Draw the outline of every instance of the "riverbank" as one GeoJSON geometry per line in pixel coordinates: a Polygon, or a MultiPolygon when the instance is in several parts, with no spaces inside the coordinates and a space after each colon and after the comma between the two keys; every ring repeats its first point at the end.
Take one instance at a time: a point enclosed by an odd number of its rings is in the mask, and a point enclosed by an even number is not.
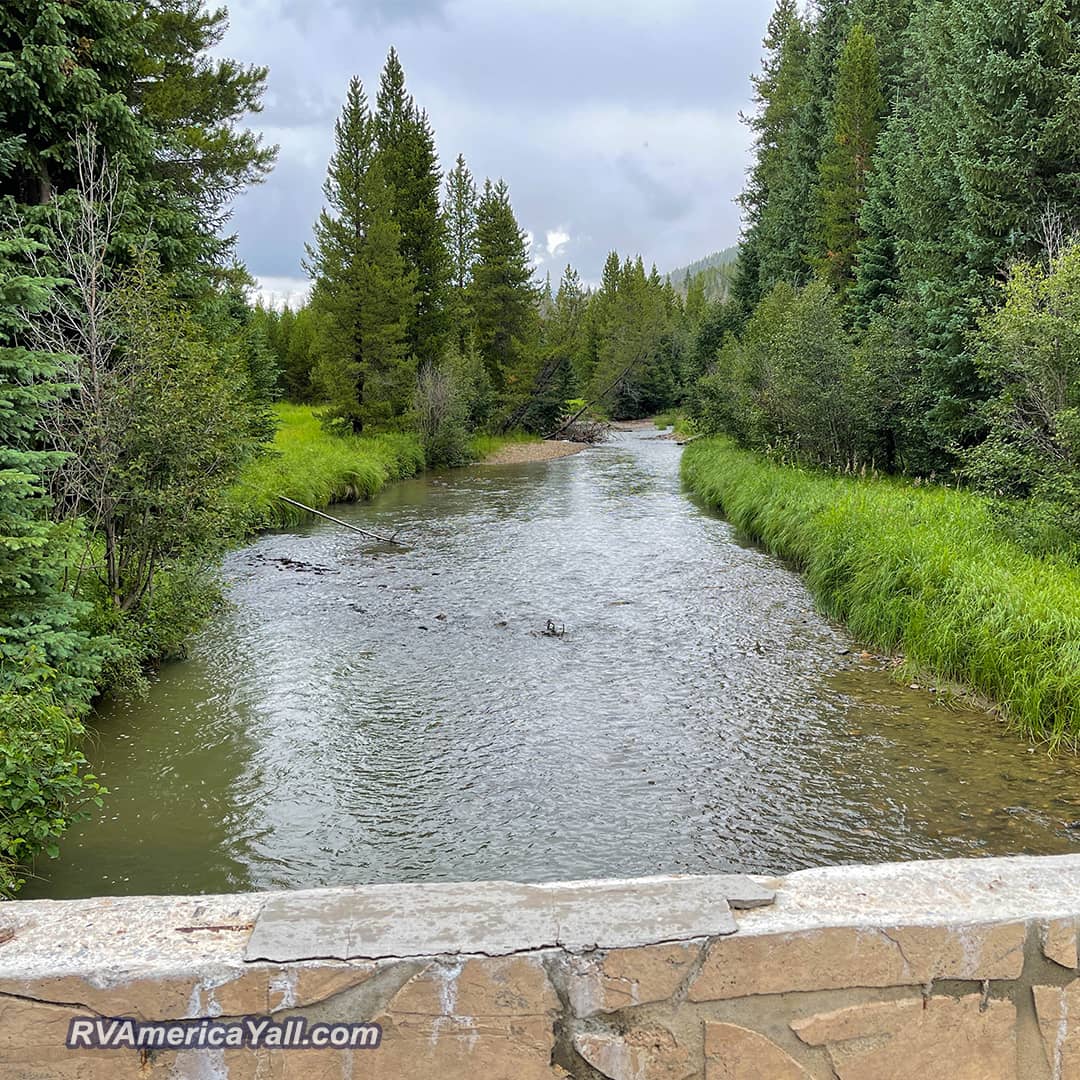
{"type": "Polygon", "coordinates": [[[575,454],[587,448],[585,444],[567,441],[547,440],[508,442],[479,460],[481,465],[504,465],[551,461],[575,454]]]}
{"type": "Polygon", "coordinates": [[[720,510],[740,531],[801,568],[822,610],[845,623],[857,638],[878,649],[903,654],[905,672],[958,682],[995,701],[1012,727],[1031,739],[1077,747],[1080,730],[1080,568],[1064,561],[1036,558],[999,535],[986,502],[974,494],[894,480],[837,477],[806,469],[777,465],[720,437],[696,441],[683,452],[682,473],[687,488],[720,510]]]}
{"type": "Polygon", "coordinates": [[[281,403],[275,408],[280,422],[269,453],[246,465],[229,498],[243,532],[292,526],[307,518],[305,512],[281,501],[280,494],[320,510],[334,503],[371,498],[388,483],[414,475],[424,468],[424,453],[415,435],[387,434],[370,437],[333,435],[325,432],[313,407],[281,403]]]}

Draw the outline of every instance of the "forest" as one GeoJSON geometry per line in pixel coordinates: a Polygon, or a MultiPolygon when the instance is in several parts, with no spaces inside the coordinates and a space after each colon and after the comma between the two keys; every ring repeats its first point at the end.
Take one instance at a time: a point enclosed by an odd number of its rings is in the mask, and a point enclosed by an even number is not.
{"type": "Polygon", "coordinates": [[[444,170],[428,116],[408,92],[401,61],[391,49],[372,102],[358,77],[345,87],[324,189],[325,203],[304,260],[313,284],[311,301],[297,310],[268,310],[250,301],[253,280],[237,259],[228,219],[235,198],[270,173],[277,153],[250,125],[260,109],[268,71],[217,56],[228,14],[196,0],[15,0],[0,11],[0,806],[0,892],[16,891],[37,854],[55,855],[60,835],[106,796],[82,753],[87,716],[101,695],[139,693],[152,667],[185,654],[187,640],[222,600],[214,569],[222,552],[255,529],[291,519],[282,493],[319,504],[371,494],[388,481],[430,467],[464,464],[483,446],[518,432],[546,434],[571,407],[591,406],[599,415],[644,416],[682,401],[704,366],[698,330],[711,317],[703,286],[684,280],[682,294],[639,258],[610,254],[599,288],[589,290],[570,266],[557,284],[536,280],[528,243],[502,179],[476,181],[461,156],[444,170]]]}
{"type": "MultiPolygon", "coordinates": [[[[837,613],[887,648],[902,645],[908,619],[923,622],[922,662],[1021,705],[1034,733],[1049,716],[1059,737],[1080,728],[1076,686],[1043,660],[1080,631],[1059,613],[1072,602],[1080,520],[1080,243],[1073,239],[1080,207],[1080,14],[1068,5],[946,0],[778,0],[753,88],[754,158],[741,199],[744,229],[733,264],[725,251],[666,276],[638,255],[612,251],[592,286],[570,265],[557,282],[539,277],[504,179],[474,177],[463,153],[441,159],[431,118],[408,90],[402,60],[392,48],[370,94],[358,74],[343,89],[319,215],[303,258],[311,299],[280,310],[252,302],[254,280],[237,258],[228,220],[235,198],[270,174],[277,152],[254,128],[269,72],[218,56],[228,15],[197,0],[10,0],[0,11],[0,813],[0,892],[15,892],[36,855],[54,855],[64,830],[107,796],[82,753],[88,714],[101,695],[138,692],[153,666],[184,655],[187,640],[222,600],[214,569],[223,552],[254,530],[291,520],[280,494],[317,504],[364,496],[422,469],[463,465],[499,438],[553,435],[571,414],[630,420],[678,410],[684,430],[717,437],[687,450],[687,481],[776,550],[799,557],[837,613]],[[929,544],[923,566],[870,552],[859,580],[851,538],[867,521],[907,516],[994,537],[994,561],[969,573],[963,620],[930,642],[925,605],[900,617],[893,596],[950,598],[935,577],[954,550],[929,544]],[[916,499],[884,484],[880,514],[837,523],[827,558],[819,529],[845,497],[820,470],[848,477],[904,477],[934,494],[916,499]],[[989,619],[981,583],[1019,563],[1029,558],[1021,584],[1045,620],[989,619]],[[813,489],[762,479],[761,458],[812,470],[813,489]],[[961,486],[977,502],[939,506],[936,493],[961,486]],[[998,659],[1015,641],[1034,642],[1010,667],[998,659]],[[858,594],[879,600],[872,617],[850,606],[858,594]],[[758,494],[740,502],[739,477],[758,494]]],[[[725,239],[702,236],[702,252],[725,239]]]]}
{"type": "Polygon", "coordinates": [[[960,481],[992,495],[1038,500],[1042,540],[1067,545],[1077,523],[1077,350],[1080,249],[1073,238],[1080,206],[1080,144],[1075,137],[1080,95],[1080,17],[1071,6],[905,0],[820,0],[804,15],[793,0],[780,0],[770,22],[749,122],[755,138],[755,159],[741,198],[745,228],[731,291],[738,329],[726,339],[699,392],[699,417],[706,430],[727,432],[746,446],[837,469],[865,469],[960,481]]]}

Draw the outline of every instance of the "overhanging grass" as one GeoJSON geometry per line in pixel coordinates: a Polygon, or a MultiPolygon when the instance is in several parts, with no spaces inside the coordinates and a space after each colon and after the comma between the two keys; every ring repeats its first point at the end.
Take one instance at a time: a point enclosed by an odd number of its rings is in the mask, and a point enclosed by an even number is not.
{"type": "Polygon", "coordinates": [[[414,475],[424,467],[424,456],[416,437],[404,434],[352,437],[329,435],[322,427],[313,408],[281,403],[276,408],[280,422],[271,453],[246,465],[228,500],[247,530],[295,525],[307,517],[304,512],[279,500],[280,494],[320,510],[333,503],[370,498],[391,481],[414,475]]]}
{"type": "Polygon", "coordinates": [[[721,509],[731,522],[771,551],[799,565],[824,612],[846,623],[856,638],[885,650],[903,652],[910,669],[964,684],[996,701],[1009,721],[1024,734],[1056,744],[1080,742],[1080,569],[1071,563],[1031,556],[996,532],[986,502],[974,494],[883,479],[859,480],[774,464],[721,438],[689,444],[682,459],[683,482],[700,497],[721,509]]]}

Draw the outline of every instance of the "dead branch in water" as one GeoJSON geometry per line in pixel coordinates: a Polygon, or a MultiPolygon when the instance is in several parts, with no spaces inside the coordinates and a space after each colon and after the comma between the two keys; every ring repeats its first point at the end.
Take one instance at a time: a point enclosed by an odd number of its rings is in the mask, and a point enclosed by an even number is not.
{"type": "Polygon", "coordinates": [[[393,537],[385,537],[337,518],[285,496],[278,494],[278,498],[286,503],[328,520],[377,541],[403,547],[408,546],[393,537]]]}

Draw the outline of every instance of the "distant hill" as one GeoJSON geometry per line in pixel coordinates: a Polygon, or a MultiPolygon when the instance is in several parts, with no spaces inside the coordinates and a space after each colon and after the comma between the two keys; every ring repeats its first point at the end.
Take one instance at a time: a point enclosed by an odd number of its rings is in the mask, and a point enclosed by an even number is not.
{"type": "Polygon", "coordinates": [[[704,275],[706,295],[711,299],[717,298],[722,299],[727,295],[738,254],[738,248],[734,246],[713,253],[685,266],[677,268],[668,274],[667,278],[678,292],[685,295],[687,276],[704,275]]]}

